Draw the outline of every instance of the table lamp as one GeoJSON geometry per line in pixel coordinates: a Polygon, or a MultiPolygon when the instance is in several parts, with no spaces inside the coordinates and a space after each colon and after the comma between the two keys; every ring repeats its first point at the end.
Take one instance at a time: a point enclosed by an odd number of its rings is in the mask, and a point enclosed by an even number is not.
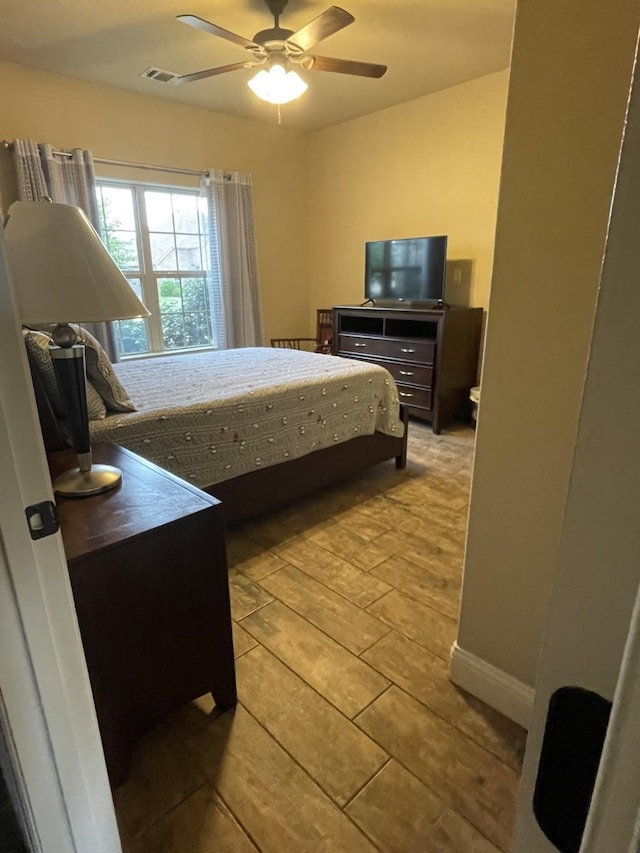
{"type": "Polygon", "coordinates": [[[85,348],[69,323],[107,321],[145,316],[149,313],[113,260],[86,216],[78,207],[44,199],[36,202],[16,202],[11,205],[5,231],[8,260],[20,319],[26,324],[57,324],[52,333],[54,344],[50,351],[73,448],[77,454],[78,466],[63,473],[53,483],[55,493],[68,497],[82,497],[97,494],[116,487],[121,481],[121,472],[113,466],[92,464],[86,388],[85,348]]]}

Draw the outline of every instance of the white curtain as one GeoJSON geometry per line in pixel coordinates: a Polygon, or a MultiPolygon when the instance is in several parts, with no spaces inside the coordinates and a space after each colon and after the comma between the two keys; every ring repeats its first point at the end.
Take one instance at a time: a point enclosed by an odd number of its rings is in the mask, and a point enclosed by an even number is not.
{"type": "MultiPolygon", "coordinates": [[[[39,144],[31,140],[16,140],[13,147],[19,199],[25,201],[36,201],[47,195],[55,202],[72,204],[83,210],[99,234],[100,228],[97,201],[95,191],[95,173],[91,151],[77,148],[58,153],[50,143],[39,144]]],[[[107,351],[112,361],[117,361],[117,349],[111,323],[84,323],[87,329],[100,341],[107,351]]]]}
{"type": "Polygon", "coordinates": [[[50,195],[41,165],[39,148],[37,143],[31,140],[21,140],[15,139],[13,147],[13,154],[16,173],[19,200],[28,201],[36,201],[45,196],[50,195]]]}
{"type": "Polygon", "coordinates": [[[212,169],[201,179],[201,195],[206,199],[208,215],[208,279],[214,338],[219,349],[262,345],[262,321],[253,208],[252,178],[248,173],[228,172],[212,169]]]}

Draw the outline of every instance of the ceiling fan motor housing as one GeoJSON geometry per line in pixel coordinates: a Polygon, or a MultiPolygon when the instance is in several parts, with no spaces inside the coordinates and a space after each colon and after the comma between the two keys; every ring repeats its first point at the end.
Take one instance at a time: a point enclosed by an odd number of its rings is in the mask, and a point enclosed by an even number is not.
{"type": "Polygon", "coordinates": [[[270,28],[260,31],[253,36],[253,41],[262,46],[266,46],[269,42],[284,43],[288,38],[294,34],[294,31],[277,27],[270,28]]]}
{"type": "Polygon", "coordinates": [[[254,35],[253,41],[265,48],[268,43],[276,43],[272,46],[282,49],[288,38],[294,34],[294,31],[279,27],[279,18],[287,5],[288,0],[264,0],[274,19],[274,27],[260,31],[254,35]]]}

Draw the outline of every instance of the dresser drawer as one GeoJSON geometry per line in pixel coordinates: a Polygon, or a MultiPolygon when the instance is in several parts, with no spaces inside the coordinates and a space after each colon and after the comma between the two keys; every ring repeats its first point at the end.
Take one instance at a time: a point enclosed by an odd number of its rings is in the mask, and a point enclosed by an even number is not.
{"type": "Polygon", "coordinates": [[[430,410],[432,406],[432,393],[431,389],[418,389],[414,387],[398,384],[398,390],[400,403],[409,406],[413,406],[425,409],[430,410]]]}
{"type": "Polygon", "coordinates": [[[428,388],[432,388],[433,372],[433,368],[429,366],[421,366],[410,364],[399,364],[392,362],[385,362],[379,361],[379,363],[389,371],[398,384],[410,384],[428,388]]]}
{"type": "Polygon", "coordinates": [[[389,338],[384,339],[364,336],[350,335],[339,335],[339,352],[352,353],[365,357],[372,356],[378,356],[429,365],[434,364],[435,348],[435,341],[412,341],[389,338]]]}

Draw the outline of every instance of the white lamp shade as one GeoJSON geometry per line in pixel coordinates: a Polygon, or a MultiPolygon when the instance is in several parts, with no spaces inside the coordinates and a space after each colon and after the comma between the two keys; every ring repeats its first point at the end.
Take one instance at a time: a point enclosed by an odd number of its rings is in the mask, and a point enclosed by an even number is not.
{"type": "Polygon", "coordinates": [[[300,96],[307,90],[308,86],[296,72],[291,70],[287,71],[281,64],[273,64],[268,71],[263,69],[254,77],[248,81],[248,85],[257,96],[270,103],[277,104],[282,104],[290,102],[300,96]]]}
{"type": "Polygon", "coordinates": [[[138,298],[101,241],[85,214],[78,207],[43,200],[35,202],[16,202],[11,205],[5,232],[8,259],[21,321],[29,323],[59,323],[104,321],[148,316],[149,312],[138,298]]]}

